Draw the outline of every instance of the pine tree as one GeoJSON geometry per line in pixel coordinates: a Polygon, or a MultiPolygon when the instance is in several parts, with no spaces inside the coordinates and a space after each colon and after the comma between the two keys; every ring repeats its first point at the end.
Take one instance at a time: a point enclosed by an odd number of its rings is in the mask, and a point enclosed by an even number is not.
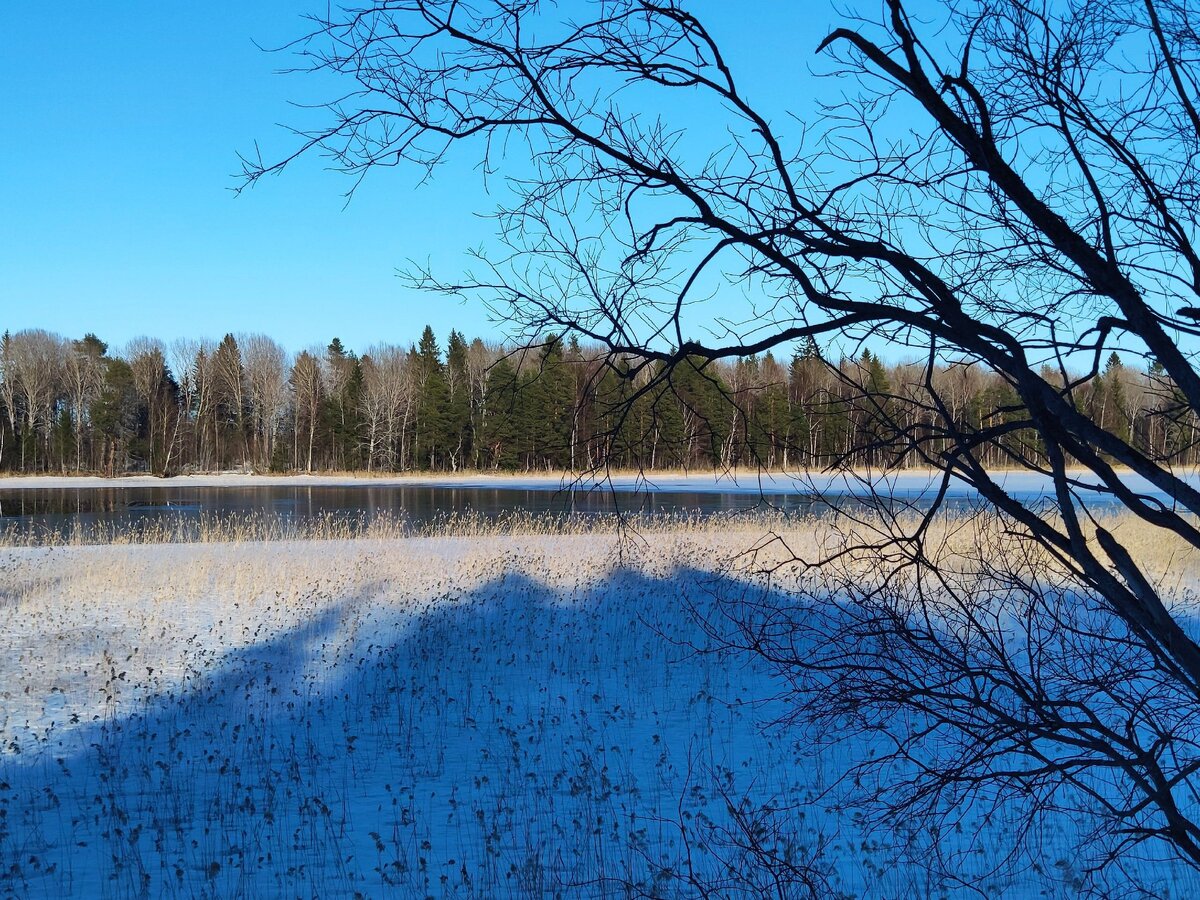
{"type": "Polygon", "coordinates": [[[698,466],[712,467],[718,464],[729,434],[729,416],[730,402],[726,394],[728,389],[721,379],[717,368],[698,357],[690,357],[677,366],[672,375],[672,390],[679,405],[683,431],[680,461],[686,468],[698,466]]]}
{"type": "Polygon", "coordinates": [[[762,380],[755,412],[756,429],[761,435],[761,442],[765,450],[764,464],[774,469],[786,457],[787,446],[791,439],[791,428],[787,378],[782,368],[769,352],[764,358],[761,367],[762,380]]]}
{"type": "Polygon", "coordinates": [[[651,401],[651,427],[650,466],[657,468],[686,467],[684,425],[681,406],[670,383],[662,380],[662,366],[657,366],[654,375],[656,386],[651,401]]]}

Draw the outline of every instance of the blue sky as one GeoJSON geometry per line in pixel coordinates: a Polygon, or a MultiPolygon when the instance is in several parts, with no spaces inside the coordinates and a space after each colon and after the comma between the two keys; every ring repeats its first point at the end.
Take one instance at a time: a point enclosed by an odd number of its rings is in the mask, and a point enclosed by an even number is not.
{"type": "MultiPolygon", "coordinates": [[[[260,51],[302,33],[308,2],[97,3],[78,1],[52,4],[14,3],[0,6],[0,168],[0,330],[42,327],[74,337],[91,330],[117,347],[136,335],[217,337],[228,331],[264,331],[294,350],[339,337],[358,350],[382,340],[407,344],[427,322],[442,336],[454,325],[472,336],[501,336],[481,306],[465,306],[407,289],[394,273],[412,258],[452,278],[467,265],[466,248],[487,245],[493,225],[477,216],[495,208],[471,153],[463,153],[431,183],[418,187],[418,172],[402,169],[373,176],[345,208],[346,176],[324,170],[315,159],[236,197],[237,153],[261,145],[267,155],[291,146],[289,136],[274,123],[298,121],[288,102],[319,99],[321,85],[310,78],[274,74],[289,58],[260,51]]],[[[780,111],[808,100],[807,60],[838,14],[828,1],[735,3],[709,0],[695,5],[723,41],[749,95],[780,111]]]]}

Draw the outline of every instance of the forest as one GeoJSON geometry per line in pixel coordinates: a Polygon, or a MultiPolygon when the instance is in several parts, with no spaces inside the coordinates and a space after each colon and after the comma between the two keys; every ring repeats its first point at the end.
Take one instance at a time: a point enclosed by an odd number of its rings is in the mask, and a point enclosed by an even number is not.
{"type": "MultiPolygon", "coordinates": [[[[687,360],[665,372],[658,363],[608,354],[553,335],[525,346],[504,346],[451,331],[443,348],[428,326],[415,345],[378,344],[356,354],[335,337],[327,346],[292,354],[268,335],[226,335],[221,341],[136,339],[118,353],[92,333],[73,340],[39,329],[5,333],[0,344],[0,471],[18,473],[174,474],[201,471],[577,471],[599,467],[698,470],[757,464],[772,469],[813,469],[840,463],[880,466],[912,466],[939,452],[941,432],[957,437],[1008,423],[1004,438],[982,448],[991,467],[1040,453],[1017,393],[1001,376],[971,365],[888,362],[866,348],[831,361],[810,338],[783,361],[770,353],[727,361],[687,360]]],[[[1159,366],[1140,372],[1113,354],[1088,375],[1042,370],[1090,420],[1156,459],[1184,464],[1196,463],[1197,416],[1159,366]]]]}

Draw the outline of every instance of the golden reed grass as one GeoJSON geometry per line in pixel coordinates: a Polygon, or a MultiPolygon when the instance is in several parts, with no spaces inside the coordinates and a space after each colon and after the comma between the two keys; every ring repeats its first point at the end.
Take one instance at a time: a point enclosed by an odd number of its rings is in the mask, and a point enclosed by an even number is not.
{"type": "Polygon", "coordinates": [[[324,514],[313,517],[293,518],[261,513],[160,517],[129,521],[74,521],[65,527],[58,525],[11,526],[0,529],[0,547],[61,547],[99,545],[190,544],[305,541],[388,540],[410,538],[459,537],[560,536],[633,532],[642,534],[675,533],[707,534],[712,532],[795,529],[809,519],[816,523],[817,516],[799,517],[768,509],[751,510],[704,515],[695,512],[565,515],[514,510],[495,515],[472,512],[450,512],[427,519],[415,519],[402,514],[324,514]]]}

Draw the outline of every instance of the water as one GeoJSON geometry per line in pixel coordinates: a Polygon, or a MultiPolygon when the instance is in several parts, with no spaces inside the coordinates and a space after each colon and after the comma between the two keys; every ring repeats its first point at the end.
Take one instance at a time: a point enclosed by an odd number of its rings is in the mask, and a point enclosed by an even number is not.
{"type": "MultiPolygon", "coordinates": [[[[366,524],[380,516],[420,525],[463,514],[492,520],[513,512],[563,517],[604,515],[614,513],[703,517],[769,508],[789,514],[824,514],[835,504],[844,508],[886,505],[925,509],[934,496],[936,479],[927,473],[908,472],[880,477],[869,491],[862,482],[836,475],[814,476],[806,480],[745,476],[740,483],[705,475],[673,480],[665,478],[651,491],[626,477],[593,489],[566,489],[557,481],[537,479],[496,483],[355,483],[343,484],[269,483],[205,485],[186,482],[89,484],[5,487],[0,480],[0,534],[82,534],[100,525],[107,531],[151,526],[162,521],[174,523],[230,518],[301,525],[308,521],[343,520],[366,524]]],[[[1053,503],[1048,479],[1031,472],[1008,472],[997,477],[1010,496],[1036,508],[1053,503]]],[[[952,508],[973,508],[981,502],[973,490],[953,482],[943,505],[952,508]]],[[[1129,476],[1126,485],[1166,507],[1173,501],[1137,477],[1129,476]]],[[[1096,509],[1116,508],[1111,496],[1080,489],[1076,500],[1096,509]]]]}
{"type": "Polygon", "coordinates": [[[193,520],[232,517],[276,518],[293,523],[325,519],[369,520],[383,515],[422,524],[453,515],[472,514],[491,519],[515,511],[556,516],[626,513],[705,516],[771,507],[789,513],[805,513],[828,507],[801,493],[776,494],[763,498],[754,493],[672,490],[649,492],[495,487],[394,484],[388,485],[199,487],[193,486],[0,489],[0,531],[67,533],[99,524],[110,526],[144,526],[158,520],[193,520]]]}

